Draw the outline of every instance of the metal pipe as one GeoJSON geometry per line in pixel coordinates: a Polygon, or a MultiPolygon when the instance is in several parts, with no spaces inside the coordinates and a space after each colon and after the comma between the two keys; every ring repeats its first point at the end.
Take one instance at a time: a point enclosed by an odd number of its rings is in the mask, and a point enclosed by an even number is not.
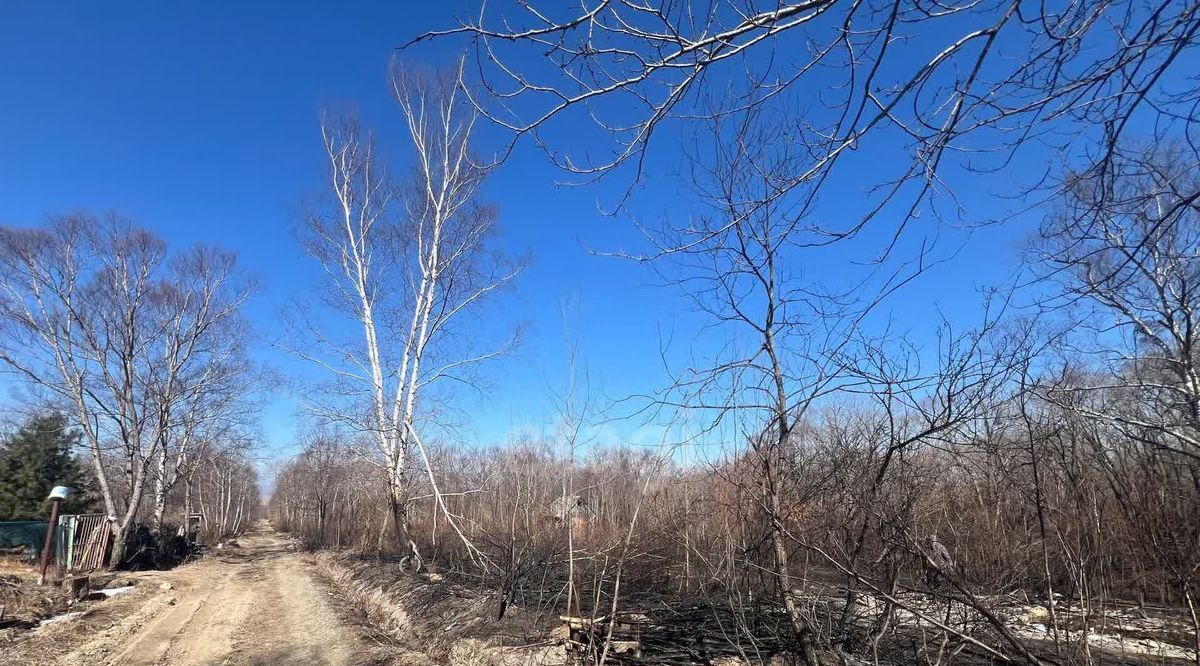
{"type": "Polygon", "coordinates": [[[61,500],[56,498],[52,500],[51,514],[41,555],[39,569],[39,585],[44,584],[45,578],[50,556],[53,549],[53,536],[56,529],[56,525],[58,518],[61,500]]]}
{"type": "Polygon", "coordinates": [[[56,530],[61,501],[69,495],[69,488],[62,486],[55,486],[49,496],[51,503],[51,512],[45,539],[40,558],[39,573],[39,585],[44,584],[50,556],[53,550],[53,537],[56,530]]]}

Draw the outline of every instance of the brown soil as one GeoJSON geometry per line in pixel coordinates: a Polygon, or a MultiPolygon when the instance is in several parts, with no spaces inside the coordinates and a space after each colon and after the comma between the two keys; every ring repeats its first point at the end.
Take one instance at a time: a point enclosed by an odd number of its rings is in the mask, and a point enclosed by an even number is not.
{"type": "Polygon", "coordinates": [[[356,665],[394,662],[395,649],[338,604],[338,596],[314,570],[310,557],[296,551],[293,543],[263,523],[241,538],[237,547],[215,550],[208,558],[172,571],[137,574],[137,591],[95,605],[87,616],[43,627],[16,644],[0,649],[0,664],[119,664],[123,665],[294,664],[356,665]]]}

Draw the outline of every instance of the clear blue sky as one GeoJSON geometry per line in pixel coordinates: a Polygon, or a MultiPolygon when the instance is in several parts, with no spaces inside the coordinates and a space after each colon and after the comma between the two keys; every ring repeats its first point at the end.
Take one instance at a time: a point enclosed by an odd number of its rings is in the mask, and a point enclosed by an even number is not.
{"type": "MultiPolygon", "coordinates": [[[[277,314],[289,299],[301,296],[316,274],[290,235],[299,201],[320,191],[322,167],[317,118],[324,104],[353,104],[403,163],[402,132],[387,86],[387,66],[396,45],[426,29],[448,25],[468,5],[396,2],[358,3],[143,3],[136,8],[93,2],[16,2],[0,5],[0,224],[35,224],[48,214],[83,210],[119,212],[156,231],[174,245],[208,242],[238,251],[246,268],[261,277],[266,289],[250,312],[266,342],[278,335],[277,314]]],[[[659,362],[660,330],[675,328],[677,338],[692,335],[696,321],[675,292],[653,286],[652,276],[633,264],[589,255],[588,250],[627,246],[637,238],[628,220],[605,217],[596,208],[605,190],[556,187],[556,173],[529,147],[519,150],[488,185],[488,197],[500,207],[504,247],[513,253],[531,253],[533,264],[504,303],[506,314],[531,326],[523,352],[494,369],[495,392],[466,406],[473,420],[469,439],[482,444],[503,442],[512,427],[536,430],[554,419],[548,393],[565,379],[560,303],[578,299],[581,352],[596,385],[613,397],[653,389],[664,381],[659,362]]],[[[1013,268],[1018,234],[1009,228],[980,231],[954,263],[932,272],[891,303],[900,329],[921,337],[936,307],[969,314],[977,287],[1000,279],[1013,268]]],[[[282,453],[293,438],[295,399],[283,392],[273,397],[263,425],[268,442],[282,453]]],[[[676,193],[665,179],[644,187],[639,204],[648,216],[670,210],[676,193]]],[[[259,359],[301,378],[307,370],[263,343],[259,359]]],[[[414,57],[448,59],[448,43],[419,51],[414,57]]]]}

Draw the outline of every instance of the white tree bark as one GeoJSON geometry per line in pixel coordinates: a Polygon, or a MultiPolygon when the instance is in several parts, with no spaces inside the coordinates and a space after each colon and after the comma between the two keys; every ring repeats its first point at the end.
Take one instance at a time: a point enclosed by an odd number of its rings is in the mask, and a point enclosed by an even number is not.
{"type": "Polygon", "coordinates": [[[162,241],[122,220],[78,217],[60,219],[43,229],[0,229],[0,359],[50,399],[67,404],[84,434],[106,511],[113,519],[115,541],[111,563],[121,560],[125,536],[140,512],[148,478],[153,474],[163,485],[155,501],[157,511],[166,493],[166,449],[182,399],[198,391],[195,364],[213,357],[213,336],[236,317],[251,288],[236,281],[233,256],[200,248],[169,258],[162,241]],[[123,488],[115,487],[111,465],[123,478],[123,488]]]}
{"type": "MultiPolygon", "coordinates": [[[[299,355],[323,367],[340,383],[369,404],[369,419],[352,423],[355,430],[370,433],[386,473],[388,493],[396,535],[402,545],[412,545],[408,532],[410,447],[416,431],[420,397],[428,384],[504,353],[511,341],[477,355],[439,343],[440,336],[461,314],[515,278],[520,266],[487,265],[483,244],[493,225],[493,213],[476,202],[478,188],[489,168],[473,159],[470,146],[476,115],[459,90],[458,78],[397,69],[392,82],[412,144],[415,164],[413,181],[402,189],[392,184],[379,166],[371,139],[352,121],[338,123],[325,119],[322,131],[335,203],[332,215],[312,218],[309,251],[322,262],[331,283],[332,296],[362,330],[362,339],[350,347],[337,345],[312,325],[326,353],[296,350],[299,355]],[[431,351],[443,362],[429,369],[431,351]]],[[[328,421],[345,423],[354,406],[341,403],[322,408],[328,421]]],[[[431,484],[437,481],[422,456],[431,484]]]]}

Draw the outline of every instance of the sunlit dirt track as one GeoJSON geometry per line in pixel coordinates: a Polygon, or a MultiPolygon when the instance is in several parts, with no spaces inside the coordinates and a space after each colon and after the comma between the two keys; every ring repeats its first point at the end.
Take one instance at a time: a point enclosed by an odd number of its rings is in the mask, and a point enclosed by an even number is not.
{"type": "Polygon", "coordinates": [[[346,608],[338,608],[338,596],[325,586],[307,556],[297,550],[292,542],[263,522],[239,539],[239,545],[211,551],[203,560],[172,571],[136,574],[138,591],[102,604],[85,619],[46,629],[0,657],[0,664],[19,663],[73,665],[118,664],[122,665],[301,664],[350,665],[393,663],[379,641],[367,640],[361,626],[347,620],[346,608]]]}

